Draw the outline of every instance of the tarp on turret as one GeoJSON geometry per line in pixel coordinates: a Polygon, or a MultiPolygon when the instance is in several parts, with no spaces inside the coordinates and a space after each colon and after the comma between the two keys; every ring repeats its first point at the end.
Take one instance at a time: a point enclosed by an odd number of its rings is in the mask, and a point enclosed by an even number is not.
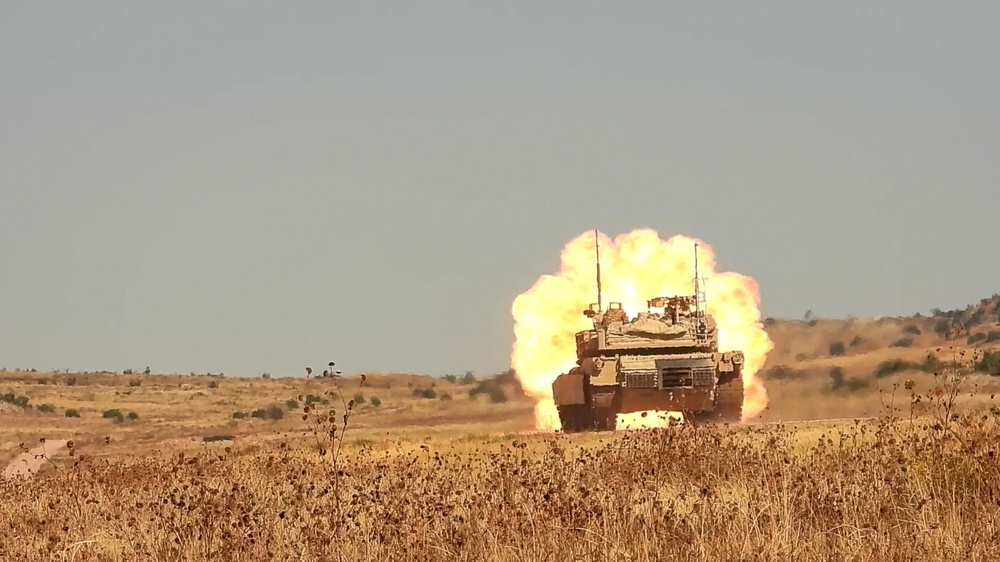
{"type": "Polygon", "coordinates": [[[626,324],[621,327],[621,333],[641,337],[657,339],[673,339],[684,335],[688,333],[688,327],[680,324],[673,325],[656,318],[648,317],[640,317],[630,323],[626,324]]]}

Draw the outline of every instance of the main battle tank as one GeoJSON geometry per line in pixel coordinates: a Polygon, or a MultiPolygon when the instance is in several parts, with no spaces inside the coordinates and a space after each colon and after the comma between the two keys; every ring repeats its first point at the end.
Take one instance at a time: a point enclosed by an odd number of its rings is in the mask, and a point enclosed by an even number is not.
{"type": "Polygon", "coordinates": [[[696,278],[694,296],[658,297],[648,301],[648,310],[630,319],[620,303],[613,301],[605,312],[599,303],[592,304],[583,313],[593,321],[593,329],[576,333],[577,366],[556,378],[552,386],[554,399],[564,431],[615,430],[617,414],[654,410],[682,412],[687,422],[737,423],[741,420],[744,392],[741,373],[744,365],[743,351],[719,352],[716,320],[703,309],[704,295],[699,292],[696,278]]]}

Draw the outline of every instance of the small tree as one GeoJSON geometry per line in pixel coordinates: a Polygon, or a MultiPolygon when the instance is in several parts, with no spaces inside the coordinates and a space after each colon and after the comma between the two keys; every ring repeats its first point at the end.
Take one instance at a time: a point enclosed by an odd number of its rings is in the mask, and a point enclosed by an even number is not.
{"type": "Polygon", "coordinates": [[[835,391],[840,390],[845,384],[845,375],[844,370],[838,366],[831,368],[829,375],[831,380],[831,388],[835,391]]]}

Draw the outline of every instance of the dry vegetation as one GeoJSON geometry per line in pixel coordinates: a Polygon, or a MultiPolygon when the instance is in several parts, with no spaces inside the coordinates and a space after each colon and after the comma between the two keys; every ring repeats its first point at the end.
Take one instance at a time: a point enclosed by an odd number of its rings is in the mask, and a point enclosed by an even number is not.
{"type": "MultiPolygon", "coordinates": [[[[329,404],[327,392],[336,387],[349,388],[357,387],[358,377],[335,379],[265,378],[165,375],[65,374],[19,372],[0,374],[0,421],[0,462],[15,456],[21,443],[30,444],[42,437],[73,439],[81,448],[99,444],[101,456],[148,453],[156,450],[198,447],[205,438],[228,436],[244,441],[269,441],[300,429],[301,406],[329,404]],[[19,405],[3,401],[4,395],[10,395],[19,405]]],[[[359,439],[420,439],[478,432],[515,431],[532,427],[532,407],[509,374],[485,380],[390,374],[369,374],[364,388],[346,397],[356,400],[354,430],[359,439]]]]}
{"type": "Polygon", "coordinates": [[[5,559],[150,560],[692,560],[988,560],[1000,557],[1000,471],[997,409],[954,415],[955,381],[941,380],[940,391],[903,400],[930,403],[927,417],[914,421],[905,415],[809,431],[777,426],[726,428],[675,428],[599,435],[532,435],[438,441],[422,445],[372,446],[343,439],[351,430],[350,405],[332,410],[305,408],[300,421],[310,430],[305,438],[263,446],[212,448],[197,453],[142,457],[111,463],[87,458],[85,451],[56,466],[47,477],[5,486],[0,521],[10,538],[0,548],[5,559]]]}
{"type": "Polygon", "coordinates": [[[770,396],[770,407],[759,418],[764,421],[774,421],[876,416],[882,410],[881,391],[887,391],[907,380],[913,380],[918,391],[926,391],[934,386],[933,373],[953,360],[955,353],[992,353],[978,368],[969,385],[981,403],[1000,388],[1000,294],[965,308],[951,311],[934,310],[931,316],[916,315],[912,317],[844,320],[819,318],[807,313],[803,320],[765,319],[765,327],[776,345],[761,373],[770,396]]]}
{"type": "Polygon", "coordinates": [[[822,423],[667,429],[569,436],[531,432],[531,406],[509,375],[483,381],[380,374],[340,379],[248,379],[214,376],[0,373],[0,450],[10,456],[43,437],[74,439],[73,452],[51,459],[40,477],[24,482],[0,482],[0,559],[7,560],[656,560],[1000,560],[1000,415],[992,395],[1000,385],[1000,341],[994,338],[998,298],[963,311],[909,319],[770,321],[767,328],[778,345],[764,372],[772,404],[764,420],[878,415],[878,419],[822,423]]]}

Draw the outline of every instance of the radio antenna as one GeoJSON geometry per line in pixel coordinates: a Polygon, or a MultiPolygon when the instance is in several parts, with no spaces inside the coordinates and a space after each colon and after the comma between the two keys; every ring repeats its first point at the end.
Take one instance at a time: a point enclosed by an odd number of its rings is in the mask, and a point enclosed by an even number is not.
{"type": "Polygon", "coordinates": [[[696,316],[700,316],[701,311],[700,307],[702,300],[702,296],[700,288],[700,282],[698,262],[698,243],[695,241],[694,248],[694,262],[695,274],[694,278],[695,300],[695,308],[696,316]]]}
{"type": "Polygon", "coordinates": [[[594,229],[595,241],[596,263],[596,276],[597,296],[597,300],[599,311],[603,312],[602,301],[601,273],[600,270],[600,258],[599,243],[598,230],[594,229]]]}

